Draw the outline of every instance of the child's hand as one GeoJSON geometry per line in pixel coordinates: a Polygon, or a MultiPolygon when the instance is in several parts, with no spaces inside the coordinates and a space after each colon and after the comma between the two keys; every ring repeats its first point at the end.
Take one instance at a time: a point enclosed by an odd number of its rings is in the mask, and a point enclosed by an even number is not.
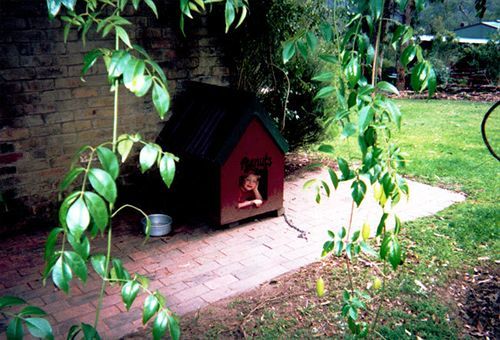
{"type": "Polygon", "coordinates": [[[260,207],[262,205],[263,201],[260,199],[256,199],[252,201],[256,207],[260,207]]]}

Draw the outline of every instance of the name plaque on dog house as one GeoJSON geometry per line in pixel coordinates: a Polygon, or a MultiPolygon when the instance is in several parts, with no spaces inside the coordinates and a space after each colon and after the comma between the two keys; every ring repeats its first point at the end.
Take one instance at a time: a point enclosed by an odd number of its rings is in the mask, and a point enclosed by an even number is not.
{"type": "Polygon", "coordinates": [[[196,213],[204,214],[215,224],[224,225],[273,211],[280,215],[283,207],[284,167],[284,156],[289,146],[257,98],[252,94],[224,87],[198,83],[187,83],[184,90],[176,99],[171,117],[166,123],[157,141],[161,146],[179,156],[180,160],[174,183],[174,193],[176,201],[196,213]]]}

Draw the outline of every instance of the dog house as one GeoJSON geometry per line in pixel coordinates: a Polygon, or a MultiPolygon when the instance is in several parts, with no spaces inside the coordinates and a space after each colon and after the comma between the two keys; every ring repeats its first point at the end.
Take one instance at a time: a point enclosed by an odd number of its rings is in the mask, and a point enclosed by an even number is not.
{"type": "Polygon", "coordinates": [[[182,92],[176,99],[171,118],[167,121],[157,140],[158,144],[180,157],[173,186],[173,204],[180,206],[186,213],[205,215],[215,225],[225,225],[259,215],[273,212],[280,216],[283,208],[284,168],[284,156],[289,146],[257,98],[252,94],[224,87],[198,83],[187,83],[182,92]],[[255,195],[261,195],[261,205],[255,195]],[[254,183],[245,184],[251,178],[254,183]]]}

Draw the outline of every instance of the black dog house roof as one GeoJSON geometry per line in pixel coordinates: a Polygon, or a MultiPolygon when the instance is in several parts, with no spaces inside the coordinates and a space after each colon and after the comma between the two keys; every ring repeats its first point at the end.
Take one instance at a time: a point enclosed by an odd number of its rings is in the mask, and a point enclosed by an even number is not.
{"type": "Polygon", "coordinates": [[[253,94],[224,87],[199,83],[190,82],[185,84],[185,90],[177,97],[173,107],[173,114],[166,123],[158,138],[157,142],[163,147],[167,147],[169,151],[179,155],[187,155],[219,164],[223,164],[236,146],[239,140],[254,117],[260,121],[277,145],[284,153],[288,151],[288,145],[286,141],[281,135],[275,123],[269,116],[262,105],[253,94]]]}

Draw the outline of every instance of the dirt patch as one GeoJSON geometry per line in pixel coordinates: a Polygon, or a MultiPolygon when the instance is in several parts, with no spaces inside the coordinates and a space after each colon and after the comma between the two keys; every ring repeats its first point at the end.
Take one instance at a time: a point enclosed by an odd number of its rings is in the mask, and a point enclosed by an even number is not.
{"type": "MultiPolygon", "coordinates": [[[[277,336],[291,336],[299,333],[305,336],[331,336],[339,335],[339,327],[331,323],[320,315],[330,315],[329,308],[332,302],[327,298],[318,298],[315,293],[315,280],[319,273],[328,272],[328,268],[339,265],[337,261],[332,260],[321,262],[317,262],[291,273],[286,274],[265,283],[258,288],[235,297],[222,300],[201,311],[187,315],[182,318],[182,330],[191,337],[200,338],[207,334],[207,330],[211,330],[213,336],[220,338],[251,338],[262,334],[264,328],[271,325],[275,329],[267,331],[277,336]],[[280,333],[279,325],[283,326],[282,333],[280,333]],[[304,334],[305,330],[309,330],[309,334],[304,334]]],[[[333,282],[326,280],[327,286],[332,287],[333,282]]]]}
{"type": "MultiPolygon", "coordinates": [[[[500,87],[492,86],[486,86],[473,88],[469,87],[466,87],[454,86],[441,91],[436,92],[432,98],[433,99],[456,100],[465,100],[477,102],[496,102],[500,100],[500,87]]],[[[426,99],[428,99],[427,94],[422,94],[411,91],[400,91],[400,96],[394,97],[392,98],[426,99]]]]}
{"type": "Polygon", "coordinates": [[[473,273],[465,275],[465,282],[467,288],[459,304],[465,328],[464,331],[471,336],[495,339],[500,338],[500,282],[499,278],[500,272],[500,266],[494,266],[475,267],[473,273]]]}

